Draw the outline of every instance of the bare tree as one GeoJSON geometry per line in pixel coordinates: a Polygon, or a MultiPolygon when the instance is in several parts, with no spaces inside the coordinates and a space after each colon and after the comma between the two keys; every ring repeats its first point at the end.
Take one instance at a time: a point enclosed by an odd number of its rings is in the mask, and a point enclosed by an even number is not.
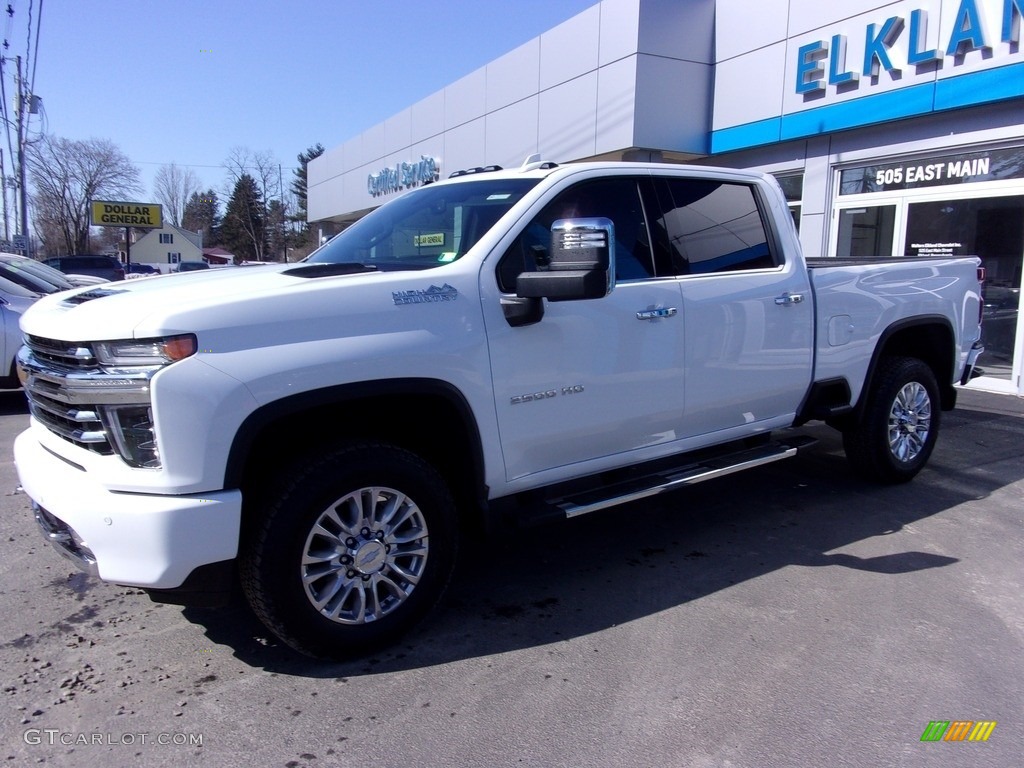
{"type": "Polygon", "coordinates": [[[236,183],[245,175],[252,177],[265,200],[281,199],[283,194],[281,165],[270,151],[254,151],[246,147],[233,147],[223,165],[228,172],[228,196],[236,183]]]}
{"type": "Polygon", "coordinates": [[[248,234],[257,260],[263,260],[269,256],[278,259],[286,259],[286,243],[274,242],[269,251],[266,239],[266,223],[271,220],[283,226],[288,217],[289,207],[285,199],[281,165],[270,151],[257,152],[245,147],[233,147],[224,165],[229,177],[224,197],[229,200],[236,196],[241,181],[242,187],[254,184],[261,207],[257,213],[251,206],[243,206],[237,209],[229,208],[225,216],[225,224],[228,228],[237,227],[248,234]]]}
{"type": "Polygon", "coordinates": [[[105,139],[72,140],[46,135],[29,146],[28,166],[35,192],[32,200],[35,229],[49,252],[82,253],[89,251],[90,218],[89,202],[94,199],[126,197],[140,192],[139,171],[115,144],[105,139]]]}
{"type": "Polygon", "coordinates": [[[154,178],[154,192],[156,199],[163,207],[165,219],[175,226],[180,228],[185,207],[192,195],[198,192],[200,183],[198,177],[191,169],[178,167],[175,163],[160,167],[154,178]]]}

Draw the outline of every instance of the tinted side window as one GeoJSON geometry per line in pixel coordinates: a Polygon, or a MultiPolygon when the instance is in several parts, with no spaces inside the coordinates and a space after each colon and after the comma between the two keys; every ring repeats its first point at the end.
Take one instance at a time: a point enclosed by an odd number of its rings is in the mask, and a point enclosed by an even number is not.
{"type": "Polygon", "coordinates": [[[622,177],[583,182],[563,191],[534,218],[512,244],[499,263],[497,275],[499,287],[503,292],[514,293],[517,275],[525,271],[536,271],[537,256],[545,257],[550,244],[550,229],[554,221],[567,218],[606,217],[613,221],[615,230],[616,278],[617,282],[655,277],[655,270],[637,180],[622,177]]]}
{"type": "Polygon", "coordinates": [[[667,179],[658,187],[663,214],[654,225],[666,235],[670,244],[674,268],[679,275],[771,268],[777,265],[769,246],[767,235],[752,186],[744,184],[695,179],[667,179]]]}

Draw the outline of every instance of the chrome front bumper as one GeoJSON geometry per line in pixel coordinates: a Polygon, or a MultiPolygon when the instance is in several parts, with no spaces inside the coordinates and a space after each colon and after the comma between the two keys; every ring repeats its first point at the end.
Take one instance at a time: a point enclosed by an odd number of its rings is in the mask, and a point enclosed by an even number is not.
{"type": "Polygon", "coordinates": [[[43,536],[60,554],[71,561],[81,570],[93,576],[99,577],[99,572],[95,556],[81,536],[64,522],[34,502],[32,506],[35,518],[43,536]]]}

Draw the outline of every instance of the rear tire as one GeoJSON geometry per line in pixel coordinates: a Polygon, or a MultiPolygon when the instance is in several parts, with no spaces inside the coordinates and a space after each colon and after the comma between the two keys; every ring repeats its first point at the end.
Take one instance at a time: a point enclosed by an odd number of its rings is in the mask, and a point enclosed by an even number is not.
{"type": "Polygon", "coordinates": [[[889,484],[908,482],[925,466],[935,445],[939,431],[941,411],[937,383],[931,368],[920,359],[907,357],[888,357],[881,360],[867,395],[866,406],[858,421],[843,432],[843,444],[848,460],[856,471],[865,478],[889,484]]]}
{"type": "Polygon", "coordinates": [[[328,453],[294,465],[295,471],[284,473],[256,503],[254,518],[240,554],[241,585],[253,610],[272,632],[293,648],[314,657],[344,659],[374,651],[398,639],[426,615],[441,597],[453,571],[458,543],[457,515],[451,495],[437,471],[416,455],[393,445],[351,441],[328,453]]]}

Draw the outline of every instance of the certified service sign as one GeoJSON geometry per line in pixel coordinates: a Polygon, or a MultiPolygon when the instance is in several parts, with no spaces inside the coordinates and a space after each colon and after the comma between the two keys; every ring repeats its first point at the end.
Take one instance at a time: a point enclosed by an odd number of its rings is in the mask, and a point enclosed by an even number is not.
{"type": "Polygon", "coordinates": [[[162,228],[162,206],[158,204],[146,203],[103,201],[95,200],[91,202],[91,214],[92,224],[96,226],[107,226],[153,228],[162,228]]]}

